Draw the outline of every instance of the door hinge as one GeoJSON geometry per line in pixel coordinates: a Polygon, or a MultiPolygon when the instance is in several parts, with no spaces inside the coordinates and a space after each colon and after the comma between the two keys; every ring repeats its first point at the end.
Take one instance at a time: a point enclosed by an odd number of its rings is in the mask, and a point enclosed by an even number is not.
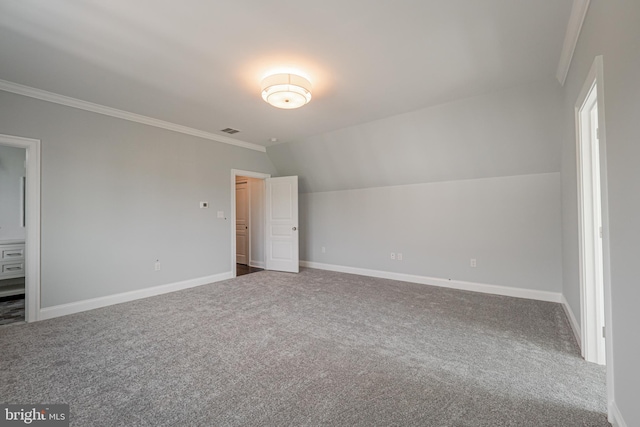
{"type": "Polygon", "coordinates": [[[605,338],[606,338],[605,326],[603,326],[602,329],[602,337],[605,338]]]}
{"type": "Polygon", "coordinates": [[[601,225],[599,228],[599,237],[602,238],[603,238],[603,230],[601,225]]]}
{"type": "Polygon", "coordinates": [[[600,140],[600,129],[598,128],[596,128],[596,139],[600,140]]]}

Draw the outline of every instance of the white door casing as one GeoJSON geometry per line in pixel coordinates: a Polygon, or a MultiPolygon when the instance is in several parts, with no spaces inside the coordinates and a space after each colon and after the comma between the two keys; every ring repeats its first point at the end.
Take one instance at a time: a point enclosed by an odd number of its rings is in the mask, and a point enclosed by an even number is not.
{"type": "Polygon", "coordinates": [[[607,392],[609,404],[614,401],[614,377],[613,336],[611,300],[611,268],[609,244],[609,223],[607,177],[607,160],[604,95],[603,56],[596,56],[575,106],[577,175],[578,189],[579,257],[581,321],[581,347],[585,359],[594,362],[604,364],[606,359],[607,383],[607,392]],[[603,328],[606,333],[606,339],[603,339],[603,328]]]}
{"type": "Polygon", "coordinates": [[[236,214],[235,218],[236,224],[236,263],[247,265],[249,257],[248,255],[250,247],[249,240],[249,209],[248,184],[246,180],[242,182],[236,182],[236,214]]]}
{"type": "Polygon", "coordinates": [[[267,178],[266,181],[266,269],[288,272],[299,272],[299,248],[298,225],[298,176],[267,178]]]}
{"type": "Polygon", "coordinates": [[[587,361],[605,364],[605,343],[603,335],[604,318],[603,273],[602,244],[600,231],[602,226],[601,216],[599,150],[597,135],[598,130],[597,111],[597,86],[594,82],[579,109],[577,119],[578,145],[577,150],[578,154],[580,231],[581,281],[582,307],[581,311],[583,332],[582,343],[583,355],[587,361]]]}

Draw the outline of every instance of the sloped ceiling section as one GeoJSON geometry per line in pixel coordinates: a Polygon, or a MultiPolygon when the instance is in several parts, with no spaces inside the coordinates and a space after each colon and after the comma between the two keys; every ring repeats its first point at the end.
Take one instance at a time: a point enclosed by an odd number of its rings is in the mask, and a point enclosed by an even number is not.
{"type": "Polygon", "coordinates": [[[267,148],[267,154],[281,175],[300,175],[301,192],[316,192],[468,179],[560,172],[560,150],[562,133],[559,83],[551,77],[544,81],[453,102],[375,121],[267,148]]]}
{"type": "Polygon", "coordinates": [[[0,6],[0,79],[212,133],[228,127],[240,130],[233,138],[266,146],[274,137],[283,142],[294,141],[439,104],[513,86],[554,75],[558,64],[572,0],[533,1],[529,0],[405,0],[378,2],[367,0],[290,0],[186,1],[124,0],[71,2],[62,0],[3,0],[0,6]],[[269,106],[260,98],[260,82],[267,72],[282,68],[298,68],[310,77],[314,88],[312,103],[296,111],[282,111],[269,106]]]}

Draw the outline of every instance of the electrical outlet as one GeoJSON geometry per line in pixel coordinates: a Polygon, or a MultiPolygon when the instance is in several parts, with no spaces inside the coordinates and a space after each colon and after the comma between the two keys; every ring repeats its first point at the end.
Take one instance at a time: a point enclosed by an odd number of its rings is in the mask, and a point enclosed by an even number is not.
{"type": "Polygon", "coordinates": [[[397,260],[402,261],[403,259],[403,255],[402,253],[398,253],[397,256],[397,260]]]}
{"type": "Polygon", "coordinates": [[[156,260],[154,268],[155,268],[155,271],[160,271],[161,269],[161,265],[159,260],[156,260]]]}
{"type": "Polygon", "coordinates": [[[396,254],[392,252],[390,255],[390,258],[393,260],[397,259],[396,258],[396,254]]]}
{"type": "Polygon", "coordinates": [[[224,211],[217,211],[217,218],[222,219],[224,219],[225,218],[224,213],[224,211]]]}
{"type": "Polygon", "coordinates": [[[477,263],[476,259],[472,258],[470,261],[470,267],[474,268],[477,267],[477,263]]]}
{"type": "Polygon", "coordinates": [[[326,253],[326,247],[322,246],[321,248],[321,252],[324,253],[326,253]]]}

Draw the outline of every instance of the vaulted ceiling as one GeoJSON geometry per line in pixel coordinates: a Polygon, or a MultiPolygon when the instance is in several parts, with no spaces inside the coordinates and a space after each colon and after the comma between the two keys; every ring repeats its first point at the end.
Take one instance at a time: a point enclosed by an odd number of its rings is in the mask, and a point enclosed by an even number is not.
{"type": "Polygon", "coordinates": [[[286,142],[539,79],[551,78],[556,72],[572,4],[572,0],[402,0],[373,2],[369,0],[208,0],[112,0],[108,1],[4,0],[0,3],[0,79],[218,134],[227,126],[241,131],[232,138],[266,146],[272,144],[271,137],[286,142]],[[260,81],[268,72],[286,68],[299,69],[309,77],[314,87],[312,103],[296,110],[280,110],[266,104],[260,97],[260,81]]]}

